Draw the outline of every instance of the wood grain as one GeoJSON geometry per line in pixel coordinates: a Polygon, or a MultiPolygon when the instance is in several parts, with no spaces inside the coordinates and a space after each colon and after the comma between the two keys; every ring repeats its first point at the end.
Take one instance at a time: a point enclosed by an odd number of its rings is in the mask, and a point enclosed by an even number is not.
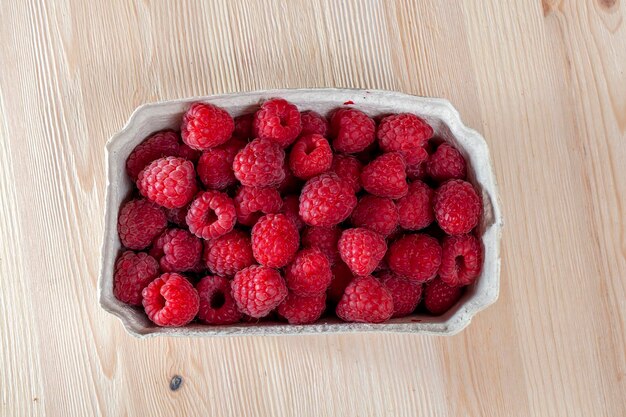
{"type": "Polygon", "coordinates": [[[621,0],[449,1],[258,1],[186,2],[144,1],[91,2],[62,0],[3,2],[0,11],[0,161],[0,416],[170,415],[261,416],[301,415],[398,416],[625,416],[626,409],[626,4],[621,0]],[[103,148],[108,137],[121,128],[135,107],[147,101],[267,88],[320,86],[380,88],[451,99],[467,124],[481,131],[490,144],[502,195],[506,221],[500,302],[479,315],[465,332],[449,338],[381,334],[250,338],[137,340],[127,335],[118,321],[97,306],[96,286],[104,197],[103,148]],[[182,375],[182,387],[171,392],[168,385],[173,375],[182,375]]]}

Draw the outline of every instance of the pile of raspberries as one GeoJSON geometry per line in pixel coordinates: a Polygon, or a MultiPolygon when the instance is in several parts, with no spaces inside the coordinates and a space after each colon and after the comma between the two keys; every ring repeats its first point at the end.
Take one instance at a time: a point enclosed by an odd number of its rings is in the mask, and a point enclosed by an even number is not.
{"type": "Polygon", "coordinates": [[[232,118],[225,110],[206,103],[193,103],[183,116],[180,133],[168,130],[154,133],[135,148],[126,161],[126,171],[138,189],[119,209],[118,234],[124,249],[115,263],[114,294],[120,301],[142,307],[150,320],[160,326],[183,326],[195,320],[212,325],[259,321],[263,318],[301,324],[314,323],[325,313],[350,322],[378,323],[413,313],[442,315],[460,299],[464,287],[474,282],[481,272],[483,257],[481,244],[474,233],[482,214],[482,202],[473,185],[466,181],[467,165],[459,150],[434,136],[432,127],[414,114],[393,114],[375,120],[357,109],[342,106],[330,114],[328,119],[313,111],[300,112],[296,106],[280,98],[265,101],[255,113],[232,118]]]}

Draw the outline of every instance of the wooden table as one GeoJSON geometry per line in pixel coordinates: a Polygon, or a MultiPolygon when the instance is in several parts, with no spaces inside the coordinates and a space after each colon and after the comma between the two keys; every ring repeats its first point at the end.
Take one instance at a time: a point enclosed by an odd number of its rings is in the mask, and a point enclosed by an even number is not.
{"type": "Polygon", "coordinates": [[[626,1],[611,0],[336,1],[228,1],[193,4],[159,1],[60,1],[48,3],[6,0],[0,9],[0,324],[0,416],[183,415],[240,416],[625,416],[626,410],[626,1]],[[491,147],[505,212],[501,297],[496,305],[479,314],[467,330],[452,338],[378,334],[291,337],[139,340],[129,336],[118,320],[98,307],[96,291],[104,202],[104,143],[122,127],[135,107],[145,102],[198,95],[270,88],[332,86],[386,89],[451,99],[466,123],[482,132],[491,147]],[[170,391],[172,375],[182,375],[181,389],[170,391]]]}

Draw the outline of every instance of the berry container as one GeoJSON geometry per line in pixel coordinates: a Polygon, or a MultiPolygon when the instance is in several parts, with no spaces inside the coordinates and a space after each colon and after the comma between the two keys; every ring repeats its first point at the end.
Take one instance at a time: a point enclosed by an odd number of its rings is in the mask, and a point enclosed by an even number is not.
{"type": "Polygon", "coordinates": [[[128,332],[137,337],[170,336],[286,335],[355,332],[386,332],[452,335],[464,329],[478,312],[495,302],[498,297],[500,280],[500,244],[503,222],[494,171],[487,144],[480,134],[464,125],[458,112],[446,99],[420,97],[391,91],[322,88],[318,89],[280,89],[191,98],[145,104],[136,109],[123,129],[114,135],[106,144],[106,195],[105,222],[98,287],[98,299],[103,308],[120,319],[128,332]],[[484,250],[484,267],[476,282],[467,288],[459,302],[442,316],[415,315],[393,319],[381,324],[344,323],[335,318],[321,319],[316,324],[302,325],[290,325],[280,322],[242,323],[224,326],[211,326],[193,323],[182,328],[165,328],[154,325],[141,309],[129,306],[116,299],[113,293],[113,275],[115,261],[122,247],[117,233],[117,221],[120,205],[129,195],[132,183],[125,170],[125,161],[135,146],[151,133],[165,129],[179,129],[182,116],[191,103],[198,101],[208,102],[227,110],[233,117],[254,111],[263,100],[279,96],[297,105],[300,110],[313,110],[323,115],[340,106],[351,106],[375,117],[392,113],[413,113],[425,119],[433,128],[436,136],[456,146],[468,162],[468,180],[474,184],[483,200],[484,212],[478,231],[484,250]]]}

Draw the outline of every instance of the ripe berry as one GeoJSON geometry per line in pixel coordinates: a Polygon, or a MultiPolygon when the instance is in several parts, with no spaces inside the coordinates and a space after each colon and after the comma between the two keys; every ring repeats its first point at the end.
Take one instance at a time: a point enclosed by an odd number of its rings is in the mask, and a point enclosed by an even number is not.
{"type": "Polygon", "coordinates": [[[299,232],[305,227],[305,225],[299,214],[299,195],[288,195],[283,199],[283,203],[281,213],[285,214],[296,226],[299,232]]]}
{"type": "Polygon", "coordinates": [[[260,218],[252,229],[252,247],[254,258],[261,264],[268,267],[276,268],[280,268],[287,265],[293,258],[299,246],[299,234],[295,225],[283,214],[269,214],[260,218]]]}
{"type": "Polygon", "coordinates": [[[234,118],[234,130],[232,136],[234,138],[242,140],[246,142],[253,137],[253,126],[254,114],[245,114],[234,118]]]}
{"type": "Polygon", "coordinates": [[[336,154],[334,157],[331,169],[338,177],[345,181],[347,181],[356,193],[361,190],[361,182],[360,177],[363,167],[362,163],[356,158],[352,156],[336,154]]]}
{"type": "Polygon", "coordinates": [[[313,226],[322,226],[329,227],[340,223],[348,217],[356,205],[357,201],[354,191],[348,183],[340,179],[336,174],[326,173],[310,179],[303,187],[300,198],[300,207],[299,211],[300,215],[306,224],[313,226]]]}
{"type": "Polygon", "coordinates": [[[237,272],[231,284],[232,291],[232,295],[240,311],[249,316],[254,318],[258,318],[266,316],[286,298],[288,291],[284,281],[277,270],[262,266],[254,265],[237,272]]]}
{"type": "Polygon", "coordinates": [[[178,156],[179,152],[179,143],[178,136],[175,132],[166,130],[154,134],[150,136],[141,143],[135,147],[129,156],[126,163],[126,169],[129,176],[136,181],[139,174],[145,167],[153,161],[160,158],[170,156],[178,156]]]}
{"type": "Polygon", "coordinates": [[[144,249],[149,246],[152,242],[167,226],[167,219],[163,210],[158,206],[144,199],[137,199],[127,202],[122,207],[118,219],[118,235],[123,246],[130,249],[139,250],[144,249]]]}
{"type": "Polygon", "coordinates": [[[398,209],[391,199],[369,195],[365,195],[359,201],[351,215],[351,221],[354,226],[367,228],[385,237],[395,230],[398,225],[398,209]]]}
{"type": "Polygon", "coordinates": [[[151,201],[164,207],[169,208],[177,208],[185,206],[193,197],[197,190],[196,179],[196,175],[193,163],[185,159],[176,157],[165,157],[153,161],[140,172],[137,181],[137,186],[141,194],[151,201]]]}
{"type": "Polygon", "coordinates": [[[336,313],[338,317],[345,321],[355,322],[378,323],[384,322],[390,318],[394,312],[393,301],[391,294],[384,286],[381,282],[371,276],[356,277],[346,288],[344,293],[336,309],[336,313]]]}
{"type": "Polygon", "coordinates": [[[428,226],[434,221],[433,202],[434,192],[430,187],[420,180],[416,180],[409,185],[409,190],[406,196],[399,199],[396,203],[399,216],[399,223],[401,227],[407,230],[419,230],[428,226]]]}
{"type": "Polygon", "coordinates": [[[187,216],[189,206],[183,206],[185,207],[170,209],[164,209],[168,222],[172,223],[179,226],[187,228],[186,219],[186,214],[187,216]]]}
{"type": "Polygon", "coordinates": [[[422,284],[411,281],[401,277],[399,277],[391,272],[381,274],[380,279],[383,284],[389,291],[393,299],[394,310],[393,317],[403,317],[412,313],[416,308],[420,301],[422,292],[422,284]]]}
{"type": "Polygon", "coordinates": [[[193,320],[197,313],[199,308],[199,297],[197,292],[191,283],[184,277],[177,273],[165,273],[150,283],[142,292],[142,302],[148,317],[151,321],[160,326],[169,327],[184,326],[193,320]]]}
{"type": "Polygon", "coordinates": [[[333,302],[338,303],[343,295],[347,286],[354,279],[354,275],[348,266],[340,260],[335,263],[332,269],[333,278],[327,292],[328,299],[333,302]]]}
{"type": "Polygon", "coordinates": [[[173,228],[165,231],[158,237],[150,251],[150,255],[159,261],[162,270],[166,272],[182,272],[190,270],[194,268],[200,260],[202,251],[202,245],[201,241],[187,230],[173,228]]]}
{"type": "Polygon", "coordinates": [[[465,179],[466,175],[466,164],[465,160],[459,151],[455,148],[447,143],[442,143],[433,154],[429,156],[426,165],[426,172],[432,179],[438,182],[443,182],[450,179],[465,179]]]}
{"type": "Polygon", "coordinates": [[[257,137],[270,140],[276,143],[281,147],[284,148],[291,144],[299,135],[302,128],[300,114],[296,106],[283,99],[276,98],[264,102],[260,109],[254,116],[253,128],[257,137]]]}
{"type": "Polygon", "coordinates": [[[302,130],[300,134],[302,136],[310,134],[318,134],[326,137],[329,129],[329,125],[328,121],[324,117],[317,113],[313,111],[306,111],[301,113],[302,130]]]}
{"type": "Polygon", "coordinates": [[[207,324],[222,325],[235,323],[241,320],[242,314],[237,308],[235,301],[232,296],[230,281],[224,277],[208,275],[201,279],[196,286],[200,301],[198,315],[199,320],[207,324]]]}
{"type": "Polygon", "coordinates": [[[299,296],[291,292],[282,303],[278,307],[278,314],[288,321],[291,324],[308,324],[313,323],[319,319],[324,311],[326,306],[326,295],[323,293],[318,295],[306,297],[299,296]]]}
{"type": "Polygon", "coordinates": [[[193,149],[200,150],[204,150],[224,144],[231,137],[234,130],[234,122],[231,116],[224,110],[211,104],[201,103],[193,103],[184,115],[181,128],[181,134],[183,142],[193,149]]]}
{"type": "Polygon", "coordinates": [[[302,238],[302,246],[306,248],[317,248],[328,258],[331,264],[332,264],[339,260],[339,255],[337,245],[339,239],[341,235],[341,230],[336,227],[307,227],[303,233],[302,238]]]}
{"type": "Polygon", "coordinates": [[[462,290],[461,287],[454,287],[450,286],[438,278],[426,284],[424,292],[424,305],[429,312],[434,315],[441,315],[450,309],[458,301],[462,294],[462,290]]]}
{"type": "Polygon", "coordinates": [[[311,296],[324,293],[328,287],[332,279],[332,275],[329,261],[323,253],[318,249],[303,249],[297,253],[293,261],[285,270],[285,278],[288,288],[294,293],[300,296],[311,296]]]}
{"type": "Polygon", "coordinates": [[[482,248],[480,242],[475,236],[467,234],[468,235],[447,236],[443,239],[442,250],[442,259],[439,274],[441,280],[451,286],[460,286],[472,284],[479,275],[482,267],[482,248]]]}
{"type": "Polygon", "coordinates": [[[224,276],[232,276],[237,272],[255,263],[254,260],[250,236],[245,232],[238,230],[234,230],[224,235],[206,242],[204,252],[204,260],[212,273],[224,276]]]}
{"type": "Polygon", "coordinates": [[[385,239],[377,233],[365,228],[351,228],[343,231],[338,243],[338,248],[341,258],[355,275],[364,276],[371,274],[383,258],[387,249],[385,239]]]}
{"type": "Polygon", "coordinates": [[[417,164],[407,164],[406,169],[406,174],[408,179],[413,180],[423,180],[426,176],[426,162],[421,162],[417,164]]]}
{"type": "Polygon", "coordinates": [[[333,138],[333,147],[336,151],[344,153],[355,153],[365,150],[375,139],[375,124],[372,119],[362,112],[354,109],[342,108],[332,114],[330,124],[330,133],[333,138]]]}
{"type": "Polygon", "coordinates": [[[131,305],[141,305],[142,299],[142,290],[152,281],[158,276],[159,268],[157,261],[154,258],[143,252],[137,253],[130,251],[125,251],[117,260],[115,266],[113,293],[118,300],[131,305]]]}
{"type": "Polygon", "coordinates": [[[239,188],[235,196],[234,201],[238,222],[244,225],[253,226],[263,214],[279,213],[283,205],[283,201],[278,190],[271,188],[256,188],[243,186],[239,188]]]}
{"type": "Polygon", "coordinates": [[[237,183],[232,166],[236,154],[246,146],[246,142],[236,139],[232,139],[224,144],[207,150],[201,155],[197,165],[198,176],[207,189],[223,190],[237,183]]]}
{"type": "Polygon", "coordinates": [[[255,139],[238,152],[233,161],[233,168],[235,176],[243,185],[253,187],[271,187],[279,184],[285,179],[285,172],[283,168],[285,153],[281,147],[274,142],[266,139],[255,139]]]}
{"type": "Polygon", "coordinates": [[[329,170],[332,164],[333,158],[333,153],[327,140],[322,136],[318,134],[311,134],[309,135],[301,136],[293,146],[289,155],[289,166],[294,175],[299,178],[306,180],[329,170]]]}
{"type": "Polygon", "coordinates": [[[388,261],[390,269],[398,275],[419,283],[425,282],[433,278],[436,274],[441,263],[442,250],[437,240],[429,235],[421,234],[410,234],[402,237],[394,242],[389,249],[388,261]]]}
{"type": "Polygon", "coordinates": [[[468,182],[460,180],[449,180],[438,188],[435,193],[434,200],[434,207],[435,217],[442,230],[451,235],[456,235],[469,233],[479,222],[482,211],[482,203],[478,195],[472,185],[468,182]]]}
{"type": "Polygon", "coordinates": [[[224,193],[216,191],[208,191],[199,193],[190,205],[186,219],[190,232],[203,239],[214,239],[227,233],[232,230],[236,222],[236,213],[233,201],[224,193]]]}
{"type": "Polygon", "coordinates": [[[433,136],[433,129],[425,121],[414,115],[405,113],[406,114],[396,114],[383,118],[378,126],[377,135],[381,149],[385,152],[399,151],[406,157],[406,162],[410,165],[415,165],[425,160],[428,156],[427,152],[424,148],[427,144],[429,139],[433,136]]]}
{"type": "Polygon", "coordinates": [[[408,193],[408,185],[406,181],[406,166],[402,155],[396,152],[381,155],[369,163],[363,170],[361,174],[361,181],[365,190],[374,195],[396,199],[402,197],[408,193]]]}

